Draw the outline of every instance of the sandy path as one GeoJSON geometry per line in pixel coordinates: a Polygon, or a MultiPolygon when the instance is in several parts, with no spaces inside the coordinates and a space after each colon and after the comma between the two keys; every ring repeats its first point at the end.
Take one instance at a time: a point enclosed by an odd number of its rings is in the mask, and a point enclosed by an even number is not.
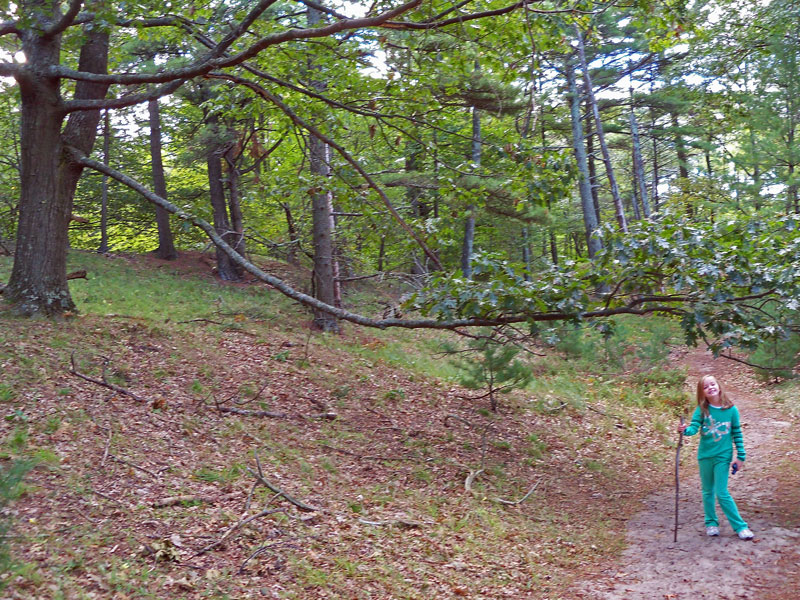
{"type": "MultiPolygon", "coordinates": [[[[757,537],[753,542],[740,541],[718,507],[721,536],[714,538],[705,536],[696,453],[697,437],[688,438],[682,450],[678,542],[673,542],[675,487],[668,487],[650,496],[645,503],[646,508],[627,523],[625,534],[628,546],[619,564],[611,565],[603,571],[605,577],[581,584],[577,597],[598,600],[640,600],[757,599],[766,598],[768,589],[786,585],[787,564],[795,571],[799,571],[797,551],[800,544],[800,529],[787,529],[777,524],[784,521],[774,500],[781,494],[780,483],[769,468],[792,451],[800,457],[793,425],[786,416],[770,406],[769,395],[747,372],[747,368],[728,360],[714,360],[710,354],[694,350],[679,358],[689,365],[688,383],[695,384],[700,375],[713,373],[727,386],[740,410],[747,456],[746,470],[730,478],[729,488],[743,516],[757,537]]],[[[796,589],[781,597],[789,600],[800,597],[796,589]]]]}

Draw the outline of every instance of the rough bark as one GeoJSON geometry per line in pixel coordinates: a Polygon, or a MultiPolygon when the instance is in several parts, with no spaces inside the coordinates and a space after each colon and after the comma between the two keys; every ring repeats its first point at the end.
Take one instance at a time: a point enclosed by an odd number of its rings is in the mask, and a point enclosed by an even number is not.
{"type": "MultiPolygon", "coordinates": [[[[214,228],[223,240],[232,246],[232,230],[230,221],[228,216],[222,176],[221,156],[218,150],[212,147],[207,154],[207,165],[209,184],[209,192],[213,213],[214,228]]],[[[238,281],[241,277],[239,268],[224,251],[217,247],[216,252],[217,273],[220,278],[226,281],[238,281]]]]}
{"type": "MultiPolygon", "coordinates": [[[[158,100],[150,100],[148,104],[150,133],[150,146],[153,184],[155,193],[166,199],[167,191],[162,156],[162,149],[159,105],[158,100]]],[[[159,245],[155,253],[157,257],[166,260],[175,260],[178,255],[174,244],[174,240],[169,221],[169,214],[162,207],[156,206],[155,213],[158,232],[159,245]]]]}
{"type": "MultiPolygon", "coordinates": [[[[332,194],[327,188],[312,192],[313,243],[314,249],[314,283],[315,297],[326,304],[339,307],[341,305],[338,278],[338,269],[333,238],[335,229],[332,194]]],[[[309,135],[309,159],[311,173],[322,178],[328,178],[330,174],[330,148],[323,140],[313,135],[309,135]]],[[[314,324],[324,332],[339,332],[338,319],[330,313],[314,309],[314,324]]],[[[314,72],[315,79],[311,84],[317,92],[323,92],[326,86],[318,73],[319,69],[310,57],[309,62],[309,71],[314,72]]],[[[307,11],[307,24],[313,28],[323,20],[322,12],[310,6],[307,11]]]]}
{"type": "MultiPolygon", "coordinates": [[[[68,229],[75,190],[84,167],[71,159],[65,148],[71,145],[86,155],[92,150],[100,117],[100,110],[71,113],[62,133],[61,128],[66,115],[60,92],[59,79],[42,75],[60,63],[61,35],[50,35],[34,29],[26,29],[21,36],[27,63],[17,73],[21,103],[21,191],[15,260],[5,296],[19,314],[28,315],[40,314],[55,315],[74,310],[75,306],[69,291],[66,276],[68,229]]],[[[107,69],[108,34],[93,29],[84,31],[84,42],[80,52],[79,69],[86,72],[105,73],[107,69]]],[[[75,84],[74,97],[78,99],[100,99],[105,97],[108,85],[81,81],[75,84]]],[[[40,13],[46,25],[60,18],[57,1],[44,2],[30,2],[26,9],[27,14],[40,13]]]]}

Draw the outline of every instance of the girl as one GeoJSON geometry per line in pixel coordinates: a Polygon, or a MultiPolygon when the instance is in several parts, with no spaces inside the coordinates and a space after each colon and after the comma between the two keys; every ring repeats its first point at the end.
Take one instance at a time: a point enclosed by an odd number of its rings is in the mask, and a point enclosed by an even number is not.
{"type": "Polygon", "coordinates": [[[698,447],[698,459],[701,482],[706,531],[708,536],[719,536],[719,524],[715,508],[715,497],[718,502],[733,529],[741,540],[750,540],[755,536],[742,519],[735,503],[727,489],[729,470],[733,457],[733,446],[735,446],[737,458],[733,463],[733,473],[742,467],[745,461],[745,453],[738,409],[733,403],[714,376],[707,375],[698,380],[697,391],[698,406],[695,410],[690,425],[681,424],[677,430],[690,437],[701,430],[701,437],[698,447]]]}

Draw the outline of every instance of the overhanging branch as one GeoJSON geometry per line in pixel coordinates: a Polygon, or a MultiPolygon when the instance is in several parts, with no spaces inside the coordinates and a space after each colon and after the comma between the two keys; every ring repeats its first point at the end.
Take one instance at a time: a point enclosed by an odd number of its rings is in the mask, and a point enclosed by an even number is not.
{"type": "Polygon", "coordinates": [[[326,312],[340,319],[368,327],[383,329],[393,327],[412,329],[427,329],[450,330],[465,327],[495,326],[523,322],[552,322],[572,320],[588,320],[626,314],[636,315],[663,314],[682,315],[685,311],[679,307],[684,304],[691,304],[695,299],[689,296],[656,296],[640,297],[623,306],[580,312],[522,312],[513,314],[450,320],[417,319],[374,319],[327,304],[313,297],[296,290],[278,278],[265,272],[239,254],[219,236],[212,225],[202,219],[183,210],[154,193],[132,178],[102,163],[84,156],[73,147],[69,152],[77,163],[109,176],[135,191],[152,203],[203,230],[213,243],[235,263],[261,281],[270,285],[285,295],[308,307],[326,312]],[[660,299],[663,303],[641,306],[644,302],[654,302],[660,299]]]}

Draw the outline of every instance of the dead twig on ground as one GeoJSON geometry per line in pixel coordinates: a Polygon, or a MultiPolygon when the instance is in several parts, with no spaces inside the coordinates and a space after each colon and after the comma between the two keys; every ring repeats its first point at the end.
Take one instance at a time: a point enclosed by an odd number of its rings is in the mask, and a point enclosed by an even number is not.
{"type": "Polygon", "coordinates": [[[395,526],[402,529],[417,529],[422,527],[422,523],[402,519],[398,519],[375,521],[362,518],[358,518],[358,522],[366,525],[377,526],[395,526]]]}
{"type": "Polygon", "coordinates": [[[233,407],[228,407],[217,404],[216,408],[219,412],[224,413],[237,414],[237,415],[258,417],[271,418],[287,418],[287,414],[283,413],[270,411],[242,409],[233,407]]]}
{"type": "MultiPolygon", "coordinates": [[[[471,487],[475,479],[481,474],[485,472],[485,461],[487,446],[488,432],[494,426],[488,422],[484,427],[481,436],[481,452],[480,467],[474,470],[468,469],[469,473],[465,479],[464,486],[466,492],[471,492],[471,487]]],[[[450,420],[461,422],[469,428],[474,429],[474,425],[466,419],[454,414],[449,414],[445,416],[444,423],[447,427],[450,420]]]]}
{"type": "Polygon", "coordinates": [[[150,503],[153,508],[163,508],[186,503],[205,503],[212,504],[232,498],[239,494],[234,493],[230,493],[217,496],[197,494],[180,495],[163,498],[150,503]]]}
{"type": "Polygon", "coordinates": [[[123,507],[129,511],[131,507],[120,501],[106,494],[92,488],[92,493],[100,497],[119,505],[123,507]]]}
{"type": "Polygon", "coordinates": [[[248,562],[261,555],[269,552],[273,554],[273,549],[282,546],[287,546],[291,548],[298,549],[298,547],[291,540],[282,541],[273,543],[268,546],[262,546],[257,549],[240,565],[237,575],[241,575],[248,562]]]}
{"type": "Polygon", "coordinates": [[[515,501],[511,501],[500,498],[495,498],[494,501],[505,505],[514,506],[518,505],[522,503],[529,498],[539,485],[543,479],[540,478],[528,491],[523,497],[515,501]]]}
{"type": "Polygon", "coordinates": [[[82,279],[87,279],[87,270],[77,270],[70,273],[66,275],[67,280],[82,279]]]}
{"type": "Polygon", "coordinates": [[[124,459],[122,459],[112,454],[108,454],[108,457],[115,461],[126,465],[143,472],[157,479],[161,476],[160,475],[124,459]]]}
{"type": "Polygon", "coordinates": [[[84,380],[107,388],[119,393],[130,397],[140,402],[147,402],[147,400],[124,388],[108,381],[106,375],[108,360],[104,358],[102,376],[102,381],[88,376],[78,371],[75,362],[75,354],[74,350],[71,354],[71,366],[70,373],[84,380]]]}
{"type": "Polygon", "coordinates": [[[282,496],[286,500],[297,507],[300,510],[304,512],[316,512],[322,510],[322,509],[309,505],[293,497],[267,480],[264,475],[258,455],[256,452],[255,458],[257,466],[257,473],[248,467],[247,469],[260,483],[264,485],[278,496],[282,496]]]}
{"type": "Polygon", "coordinates": [[[108,431],[108,436],[106,442],[103,455],[101,462],[101,467],[105,467],[105,464],[108,457],[110,445],[112,437],[113,432],[110,427],[108,431]]]}
{"type": "Polygon", "coordinates": [[[464,483],[465,491],[467,492],[471,492],[471,487],[473,482],[476,477],[484,472],[484,468],[480,468],[480,469],[470,472],[466,478],[464,483]]]}
{"type": "Polygon", "coordinates": [[[176,322],[179,324],[198,323],[205,323],[219,325],[223,325],[223,323],[218,321],[213,320],[204,318],[199,318],[183,321],[176,322]]]}

